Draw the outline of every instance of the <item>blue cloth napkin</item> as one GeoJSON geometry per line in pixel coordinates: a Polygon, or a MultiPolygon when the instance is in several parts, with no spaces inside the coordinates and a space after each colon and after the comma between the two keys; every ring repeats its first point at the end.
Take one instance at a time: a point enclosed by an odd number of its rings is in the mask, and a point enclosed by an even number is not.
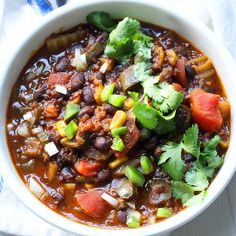
{"type": "Polygon", "coordinates": [[[60,7],[66,4],[67,2],[67,0],[27,0],[27,3],[33,7],[39,15],[44,15],[50,12],[55,9],[55,8],[60,7]]]}

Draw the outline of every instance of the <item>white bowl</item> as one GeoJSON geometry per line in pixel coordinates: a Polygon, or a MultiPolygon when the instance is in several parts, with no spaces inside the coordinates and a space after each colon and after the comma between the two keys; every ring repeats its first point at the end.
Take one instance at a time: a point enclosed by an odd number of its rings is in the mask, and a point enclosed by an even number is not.
{"type": "Polygon", "coordinates": [[[73,5],[69,5],[54,12],[47,16],[40,26],[35,29],[23,42],[19,43],[16,51],[11,55],[6,67],[1,71],[0,86],[0,99],[1,103],[0,114],[0,122],[1,126],[0,133],[1,140],[0,149],[0,172],[11,189],[26,206],[43,219],[52,224],[58,227],[76,234],[94,236],[100,235],[107,236],[111,235],[134,236],[154,235],[159,236],[167,233],[189,221],[208,207],[219,195],[224,189],[234,173],[236,165],[235,153],[232,144],[236,142],[236,127],[235,122],[236,100],[234,96],[236,90],[235,85],[235,77],[234,62],[226,49],[205,26],[170,7],[161,3],[142,0],[137,1],[127,0],[114,1],[98,0],[92,0],[84,2],[79,1],[73,5]],[[178,214],[160,223],[137,229],[110,230],[93,227],[88,226],[74,222],[58,214],[51,210],[39,201],[26,187],[18,175],[12,163],[7,146],[4,126],[6,121],[7,106],[11,90],[20,72],[30,57],[31,53],[39,48],[46,37],[53,33],[62,29],[67,29],[85,21],[86,16],[90,11],[105,11],[110,13],[112,17],[121,18],[128,16],[147,22],[163,26],[174,30],[194,44],[198,48],[209,56],[212,60],[215,67],[225,86],[232,109],[232,116],[231,137],[230,146],[226,156],[224,164],[218,174],[209,188],[207,196],[203,203],[184,210],[178,214]]]}

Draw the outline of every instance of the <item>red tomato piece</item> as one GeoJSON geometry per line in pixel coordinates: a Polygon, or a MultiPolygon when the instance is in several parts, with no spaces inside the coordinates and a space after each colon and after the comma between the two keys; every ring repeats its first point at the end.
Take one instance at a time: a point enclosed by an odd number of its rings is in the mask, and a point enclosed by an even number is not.
{"type": "Polygon", "coordinates": [[[101,162],[94,160],[79,160],[74,166],[77,171],[82,175],[84,176],[91,177],[97,176],[98,172],[102,169],[103,165],[101,162]]]}
{"type": "Polygon", "coordinates": [[[59,85],[64,85],[68,83],[70,79],[71,75],[66,73],[60,72],[58,73],[51,73],[48,78],[48,87],[51,88],[58,84],[59,85]]]}
{"type": "Polygon", "coordinates": [[[77,202],[83,211],[90,216],[98,218],[104,216],[108,211],[110,207],[109,206],[107,202],[102,199],[101,194],[96,191],[90,191],[92,192],[81,193],[77,194],[76,198],[77,202]]]}
{"type": "Polygon", "coordinates": [[[182,91],[182,86],[181,85],[177,83],[173,83],[172,86],[174,87],[175,91],[180,92],[182,91]]]}
{"type": "Polygon", "coordinates": [[[221,126],[223,121],[221,112],[220,111],[219,101],[220,97],[219,95],[208,93],[204,91],[201,89],[196,89],[191,92],[190,97],[190,101],[192,113],[193,118],[200,127],[204,130],[208,132],[213,132],[219,130],[221,126]]]}

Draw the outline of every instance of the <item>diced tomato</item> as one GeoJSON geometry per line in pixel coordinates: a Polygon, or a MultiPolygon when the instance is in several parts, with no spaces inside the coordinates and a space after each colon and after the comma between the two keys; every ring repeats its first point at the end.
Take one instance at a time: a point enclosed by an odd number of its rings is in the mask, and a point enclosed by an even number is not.
{"type": "Polygon", "coordinates": [[[178,70],[176,79],[178,83],[180,83],[183,87],[187,87],[188,86],[187,77],[186,79],[185,64],[185,60],[183,59],[178,59],[176,63],[176,66],[177,70],[178,70]]]}
{"type": "Polygon", "coordinates": [[[79,160],[74,166],[75,168],[81,175],[91,177],[97,176],[98,172],[102,169],[103,165],[101,162],[94,160],[79,160]]]}
{"type": "Polygon", "coordinates": [[[181,85],[177,83],[173,83],[172,85],[177,92],[181,92],[182,90],[182,86],[181,85]]]}
{"type": "Polygon", "coordinates": [[[71,75],[66,73],[60,72],[58,73],[51,73],[48,78],[48,87],[51,88],[58,84],[59,85],[64,85],[68,83],[70,79],[71,75]]]}
{"type": "Polygon", "coordinates": [[[102,199],[101,194],[96,191],[90,191],[92,192],[81,193],[77,194],[76,198],[77,202],[83,211],[87,214],[93,217],[97,217],[96,218],[104,216],[108,211],[110,207],[109,206],[107,202],[102,199]]]}
{"type": "Polygon", "coordinates": [[[123,157],[129,152],[132,147],[134,147],[139,138],[140,134],[140,132],[138,128],[136,126],[135,122],[135,118],[132,112],[127,112],[126,124],[127,130],[123,137],[122,138],[123,142],[125,146],[124,150],[121,152],[115,152],[115,156],[118,158],[122,158],[123,157]]]}
{"type": "Polygon", "coordinates": [[[219,101],[220,97],[219,95],[208,93],[200,89],[196,89],[191,92],[190,97],[190,101],[192,113],[193,118],[200,127],[204,130],[208,132],[212,132],[216,131],[221,127],[223,119],[222,120],[222,115],[220,111],[219,101]]]}

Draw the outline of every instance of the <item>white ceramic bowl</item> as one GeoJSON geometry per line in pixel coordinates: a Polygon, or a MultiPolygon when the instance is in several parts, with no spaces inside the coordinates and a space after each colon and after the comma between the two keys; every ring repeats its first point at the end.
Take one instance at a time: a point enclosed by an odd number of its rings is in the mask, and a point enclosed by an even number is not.
{"type": "Polygon", "coordinates": [[[23,42],[19,43],[16,51],[11,55],[6,67],[1,71],[0,86],[0,99],[1,103],[0,114],[0,123],[1,127],[0,132],[1,141],[0,148],[0,171],[9,186],[22,202],[36,214],[48,222],[58,227],[76,234],[94,236],[101,235],[106,236],[111,235],[134,236],[154,235],[158,236],[166,234],[190,220],[207,208],[219,195],[224,189],[231,178],[235,170],[236,164],[235,152],[232,144],[236,142],[236,127],[235,123],[236,99],[234,99],[235,91],[235,76],[234,63],[231,57],[225,48],[205,26],[170,7],[160,2],[123,0],[108,1],[104,0],[88,0],[84,2],[79,1],[73,5],[69,5],[54,12],[45,18],[41,25],[34,30],[23,42]],[[68,29],[84,21],[88,12],[95,11],[105,11],[110,13],[112,17],[121,18],[128,16],[136,18],[140,20],[173,29],[190,41],[198,48],[207,54],[212,60],[217,71],[222,79],[226,89],[232,109],[231,143],[224,164],[216,177],[210,187],[206,198],[202,204],[191,207],[170,218],[169,219],[157,224],[137,229],[109,230],[99,228],[91,227],[74,222],[54,212],[40,202],[26,187],[17,174],[11,160],[6,142],[5,129],[5,115],[7,111],[7,104],[12,87],[22,69],[30,57],[31,53],[39,48],[46,37],[52,33],[64,29],[68,29]]]}

